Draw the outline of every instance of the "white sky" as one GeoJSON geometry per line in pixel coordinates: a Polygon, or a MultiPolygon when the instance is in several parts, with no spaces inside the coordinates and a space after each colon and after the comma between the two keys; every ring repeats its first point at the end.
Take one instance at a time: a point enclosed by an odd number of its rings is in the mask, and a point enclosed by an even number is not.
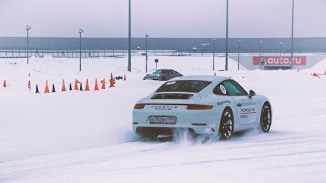
{"type": "MultiPolygon", "coordinates": [[[[78,36],[78,28],[84,28],[84,37],[127,37],[128,29],[128,0],[0,0],[0,37],[11,36],[26,36],[25,26],[28,24],[32,27],[30,35],[34,37],[73,37],[78,36]]],[[[226,0],[132,0],[132,37],[143,37],[148,34],[152,37],[225,37],[225,18],[226,0]]],[[[229,37],[290,37],[291,31],[291,10],[292,0],[229,0],[229,37]]],[[[295,0],[295,37],[326,37],[326,0],[295,0]]]]}

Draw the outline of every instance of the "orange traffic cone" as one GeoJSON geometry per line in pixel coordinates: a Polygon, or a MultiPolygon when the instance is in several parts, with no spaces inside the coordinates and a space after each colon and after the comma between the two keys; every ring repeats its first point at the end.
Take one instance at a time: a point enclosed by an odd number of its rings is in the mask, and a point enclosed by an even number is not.
{"type": "Polygon", "coordinates": [[[74,90],[78,90],[78,84],[79,82],[76,78],[75,81],[74,90]]]}
{"type": "Polygon", "coordinates": [[[108,87],[114,87],[115,82],[113,76],[111,72],[110,82],[110,86],[108,87]]]}
{"type": "Polygon", "coordinates": [[[29,79],[28,84],[28,89],[31,90],[31,83],[29,79]]]}
{"type": "Polygon", "coordinates": [[[112,79],[110,79],[110,86],[108,87],[115,87],[114,84],[114,80],[112,79]]]}
{"type": "Polygon", "coordinates": [[[114,79],[112,72],[111,75],[110,79],[114,80],[112,82],[113,84],[117,84],[115,82],[115,77],[114,79]]]}
{"type": "Polygon", "coordinates": [[[65,92],[66,90],[66,88],[64,80],[63,79],[62,88],[62,92],[65,92]]]}
{"type": "Polygon", "coordinates": [[[89,91],[89,82],[87,78],[86,82],[85,91],[89,91]]]}
{"type": "Polygon", "coordinates": [[[311,75],[319,78],[321,77],[315,73],[314,73],[311,75]]]}
{"type": "Polygon", "coordinates": [[[95,83],[94,91],[98,91],[99,90],[98,83],[98,82],[96,78],[95,83]]]}
{"type": "Polygon", "coordinates": [[[105,82],[105,78],[102,80],[101,81],[102,84],[101,89],[106,89],[105,82]]]}
{"type": "Polygon", "coordinates": [[[44,93],[50,93],[49,90],[48,81],[46,80],[45,90],[44,93]]]}

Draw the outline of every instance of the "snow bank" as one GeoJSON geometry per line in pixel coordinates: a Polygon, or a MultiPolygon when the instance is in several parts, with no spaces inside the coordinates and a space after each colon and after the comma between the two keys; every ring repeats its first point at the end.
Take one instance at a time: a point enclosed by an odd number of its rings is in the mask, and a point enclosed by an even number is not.
{"type": "MultiPolygon", "coordinates": [[[[131,131],[132,122],[131,113],[137,100],[151,93],[163,83],[159,81],[142,81],[145,71],[145,57],[138,56],[132,58],[132,72],[127,72],[127,58],[82,59],[82,71],[79,72],[79,59],[32,58],[27,65],[25,59],[0,59],[0,81],[7,80],[7,88],[0,86],[0,182],[20,183],[67,182],[144,182],[211,182],[215,180],[222,182],[290,182],[326,182],[326,177],[323,171],[326,167],[326,132],[325,122],[326,116],[325,77],[312,77],[311,70],[299,71],[287,71],[283,70],[273,71],[247,71],[243,67],[237,72],[237,63],[230,58],[230,71],[215,71],[217,75],[222,75],[234,78],[248,90],[253,89],[258,94],[263,94],[271,100],[273,112],[273,122],[270,133],[262,134],[255,130],[235,135],[228,142],[211,139],[203,144],[202,141],[194,142],[189,141],[186,134],[182,134],[176,142],[140,142],[135,140],[131,131]],[[98,91],[93,91],[95,79],[109,79],[111,72],[115,76],[127,76],[127,81],[117,80],[116,87],[98,91]],[[63,79],[68,84],[73,83],[77,79],[84,84],[89,79],[91,91],[74,91],[60,92],[63,79]],[[56,86],[57,92],[44,95],[44,85],[46,80],[56,86]],[[35,94],[35,85],[38,85],[41,93],[35,94]],[[31,81],[32,89],[27,88],[27,81],[31,81]]],[[[149,73],[155,70],[154,59],[159,59],[158,68],[173,68],[185,75],[200,74],[214,74],[212,67],[212,58],[208,57],[150,57],[148,64],[149,73]]],[[[224,58],[218,56],[215,60],[216,70],[224,70],[224,58]]],[[[324,60],[313,68],[314,72],[326,65],[324,60]]]]}

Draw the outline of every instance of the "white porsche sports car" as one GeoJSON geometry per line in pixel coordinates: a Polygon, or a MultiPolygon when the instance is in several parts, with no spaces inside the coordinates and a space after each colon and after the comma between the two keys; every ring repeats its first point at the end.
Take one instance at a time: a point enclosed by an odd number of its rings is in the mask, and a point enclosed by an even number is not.
{"type": "Polygon", "coordinates": [[[217,76],[185,76],[172,79],[166,82],[153,93],[149,96],[138,101],[134,107],[132,119],[133,119],[133,132],[145,137],[155,138],[159,135],[172,135],[177,130],[188,130],[192,135],[211,134],[217,135],[222,139],[227,139],[231,137],[233,132],[243,131],[253,128],[258,128],[264,132],[269,132],[272,121],[272,111],[270,101],[264,96],[260,95],[256,95],[254,91],[250,90],[249,93],[234,80],[227,77],[217,76]]]}

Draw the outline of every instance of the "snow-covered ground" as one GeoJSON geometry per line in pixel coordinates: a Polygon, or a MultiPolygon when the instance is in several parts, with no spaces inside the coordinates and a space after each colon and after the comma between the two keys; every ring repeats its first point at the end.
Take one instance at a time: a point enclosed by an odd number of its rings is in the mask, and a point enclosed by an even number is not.
{"type": "MultiPolygon", "coordinates": [[[[133,107],[137,100],[149,94],[162,84],[162,82],[142,80],[145,73],[145,57],[137,56],[132,59],[132,72],[127,72],[127,58],[86,59],[82,60],[82,72],[79,72],[79,59],[31,58],[28,65],[25,59],[0,59],[0,182],[17,183],[90,183],[111,183],[199,182],[326,182],[326,75],[312,76],[313,73],[322,74],[326,69],[326,60],[322,61],[310,69],[297,71],[248,71],[242,67],[240,71],[236,71],[237,63],[230,59],[230,71],[216,72],[216,74],[234,78],[248,90],[251,89],[270,98],[273,109],[273,122],[270,133],[264,134],[254,130],[241,134],[237,134],[227,141],[210,140],[205,143],[198,141],[191,141],[185,137],[175,141],[155,142],[147,142],[136,140],[131,131],[132,122],[131,115],[133,107]],[[95,79],[108,81],[112,72],[114,76],[126,76],[126,81],[117,80],[114,89],[106,86],[106,90],[94,91],[95,79]],[[68,89],[70,83],[74,84],[75,79],[81,81],[84,87],[88,78],[91,91],[72,91],[60,92],[63,79],[68,89]],[[53,83],[57,92],[44,94],[45,81],[48,80],[51,92],[53,83]],[[32,90],[27,89],[28,81],[31,82],[32,90]],[[41,94],[35,94],[37,84],[41,94]],[[2,87],[5,79],[7,87],[2,87]]],[[[213,75],[211,57],[173,57],[168,56],[159,58],[158,68],[173,68],[186,75],[206,74],[213,75]]],[[[216,70],[224,70],[224,57],[215,57],[216,70]]],[[[149,73],[155,69],[154,57],[150,57],[148,63],[149,73]]]]}

